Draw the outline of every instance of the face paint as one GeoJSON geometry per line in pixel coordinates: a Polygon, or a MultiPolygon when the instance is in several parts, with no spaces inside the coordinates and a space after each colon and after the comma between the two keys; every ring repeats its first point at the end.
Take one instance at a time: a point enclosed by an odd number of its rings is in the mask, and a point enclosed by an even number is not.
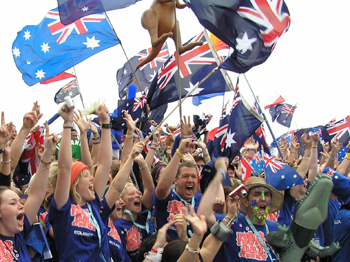
{"type": "Polygon", "coordinates": [[[263,200],[265,200],[264,190],[263,189],[261,193],[262,199],[263,200]]]}
{"type": "Polygon", "coordinates": [[[132,197],[128,199],[129,204],[130,202],[134,202],[136,200],[134,199],[136,198],[132,197]]]}
{"type": "Polygon", "coordinates": [[[269,200],[268,203],[268,207],[271,207],[271,200],[269,200]]]}
{"type": "Polygon", "coordinates": [[[257,207],[257,203],[256,200],[252,200],[250,204],[250,207],[257,207]]]}

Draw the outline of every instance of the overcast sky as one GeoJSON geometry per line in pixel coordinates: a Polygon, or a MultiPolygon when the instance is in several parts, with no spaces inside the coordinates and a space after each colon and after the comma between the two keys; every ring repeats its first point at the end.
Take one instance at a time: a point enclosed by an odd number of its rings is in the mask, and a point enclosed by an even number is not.
{"type": "MultiPolygon", "coordinates": [[[[349,114],[349,64],[350,60],[348,18],[349,2],[343,0],[341,5],[324,1],[311,0],[307,1],[294,0],[287,2],[291,16],[291,26],[288,32],[282,36],[270,58],[263,64],[251,69],[246,75],[256,95],[260,97],[262,104],[275,91],[282,95],[287,103],[297,105],[291,129],[320,125],[324,125],[333,118],[340,120],[349,114]]],[[[55,94],[68,80],[46,85],[37,84],[31,87],[25,84],[14,62],[11,47],[17,34],[25,25],[38,25],[47,12],[57,6],[57,0],[20,0],[16,1],[3,1],[3,11],[1,18],[2,30],[2,38],[0,42],[1,62],[2,95],[0,110],[5,112],[6,122],[13,121],[19,129],[23,115],[30,110],[34,101],[38,100],[44,115],[41,122],[50,118],[57,112],[58,107],[53,99],[55,94]]],[[[119,44],[90,58],[75,66],[77,76],[86,107],[98,99],[105,99],[111,112],[117,107],[118,89],[115,76],[117,71],[127,60],[119,44]]],[[[139,51],[150,46],[149,33],[142,27],[140,21],[142,13],[151,5],[152,0],[144,0],[126,9],[107,12],[113,26],[121,41],[128,57],[132,57],[139,51]]],[[[183,112],[200,113],[213,114],[214,118],[208,127],[213,128],[218,125],[223,97],[218,97],[204,102],[202,106],[196,107],[192,106],[190,97],[185,103],[183,112]]],[[[183,43],[203,29],[190,8],[177,11],[183,43]]],[[[240,86],[242,94],[249,103],[253,104],[253,97],[243,77],[240,77],[240,86]]],[[[288,130],[282,126],[273,122],[272,127],[276,137],[288,130]]],[[[55,121],[50,131],[61,132],[62,121],[55,121]]],[[[167,122],[175,125],[179,120],[179,113],[176,111],[167,122]]],[[[170,51],[175,51],[174,43],[169,38],[168,43],[170,51]]],[[[75,97],[77,108],[82,108],[81,102],[75,97]]],[[[237,74],[231,73],[232,82],[236,82],[237,74]]],[[[224,100],[231,99],[233,94],[226,94],[224,100]]],[[[269,113],[265,111],[268,121],[272,121],[269,113]]]]}

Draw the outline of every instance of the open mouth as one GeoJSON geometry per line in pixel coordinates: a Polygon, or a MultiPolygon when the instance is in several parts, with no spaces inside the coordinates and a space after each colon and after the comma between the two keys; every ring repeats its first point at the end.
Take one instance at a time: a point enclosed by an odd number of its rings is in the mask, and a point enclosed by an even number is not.
{"type": "Polygon", "coordinates": [[[137,200],[139,201],[135,201],[134,204],[136,207],[141,207],[141,201],[137,200]]]}
{"type": "Polygon", "coordinates": [[[94,191],[94,187],[93,184],[90,184],[89,186],[89,190],[92,191],[94,191]]]}
{"type": "Polygon", "coordinates": [[[259,211],[259,213],[265,213],[266,211],[266,205],[260,205],[258,209],[259,211]]]}
{"type": "Polygon", "coordinates": [[[20,213],[16,218],[19,224],[22,226],[24,225],[24,217],[25,213],[23,212],[24,213],[20,213]]]}
{"type": "Polygon", "coordinates": [[[193,192],[193,186],[187,186],[186,189],[186,193],[188,194],[192,194],[193,192]]]}

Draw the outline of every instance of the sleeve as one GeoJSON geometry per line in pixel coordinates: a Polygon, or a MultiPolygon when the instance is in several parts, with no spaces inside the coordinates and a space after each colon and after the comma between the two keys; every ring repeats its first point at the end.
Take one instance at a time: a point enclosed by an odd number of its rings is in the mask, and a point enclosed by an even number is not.
{"type": "Polygon", "coordinates": [[[11,184],[11,177],[10,173],[9,175],[6,175],[0,172],[0,185],[5,186],[10,186],[11,184]]]}

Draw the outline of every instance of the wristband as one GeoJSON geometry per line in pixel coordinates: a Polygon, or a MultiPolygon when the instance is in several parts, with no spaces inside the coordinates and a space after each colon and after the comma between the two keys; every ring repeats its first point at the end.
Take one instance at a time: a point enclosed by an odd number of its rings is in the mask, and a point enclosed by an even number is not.
{"type": "Polygon", "coordinates": [[[217,172],[219,172],[223,175],[224,179],[226,178],[226,174],[223,169],[219,168],[218,167],[217,172]]]}
{"type": "Polygon", "coordinates": [[[312,146],[312,148],[318,148],[318,146],[312,146]]]}
{"type": "Polygon", "coordinates": [[[200,248],[196,249],[191,249],[188,245],[188,243],[185,248],[188,252],[194,255],[199,254],[200,250],[200,248]]]}
{"type": "Polygon", "coordinates": [[[148,165],[147,164],[146,162],[145,166],[144,166],[138,169],[142,170],[146,169],[148,165]]]}
{"type": "Polygon", "coordinates": [[[153,248],[152,247],[151,252],[156,253],[157,253],[159,252],[155,249],[153,248]]]}
{"type": "Polygon", "coordinates": [[[11,163],[11,159],[7,160],[9,161],[1,161],[2,164],[7,164],[11,163]]]}
{"type": "Polygon", "coordinates": [[[112,123],[111,122],[109,123],[102,123],[101,127],[106,129],[110,129],[112,127],[112,123]]]}
{"type": "Polygon", "coordinates": [[[93,142],[93,145],[100,144],[100,141],[96,142],[93,142]]]}
{"type": "Polygon", "coordinates": [[[331,158],[329,155],[329,160],[334,161],[337,159],[335,158],[331,158]]]}
{"type": "Polygon", "coordinates": [[[203,157],[205,157],[209,156],[209,152],[208,154],[203,155],[203,157]]]}
{"type": "Polygon", "coordinates": [[[176,153],[181,157],[179,158],[183,158],[183,154],[177,149],[176,148],[176,153]]]}
{"type": "Polygon", "coordinates": [[[188,136],[183,136],[183,138],[187,139],[188,138],[192,138],[192,135],[186,135],[188,136]]]}
{"type": "Polygon", "coordinates": [[[150,147],[150,149],[154,150],[158,150],[156,148],[150,147]]]}
{"type": "Polygon", "coordinates": [[[345,157],[343,158],[345,159],[349,159],[350,161],[350,153],[347,153],[345,157]]]}
{"type": "Polygon", "coordinates": [[[95,140],[99,140],[100,138],[100,136],[93,136],[92,139],[95,140]]]}
{"type": "Polygon", "coordinates": [[[133,139],[133,135],[125,135],[125,138],[133,139]]]}
{"type": "Polygon", "coordinates": [[[64,129],[67,128],[71,129],[73,127],[71,126],[63,126],[64,129]]]}
{"type": "Polygon", "coordinates": [[[43,171],[46,167],[49,171],[49,165],[51,164],[51,160],[50,162],[45,162],[42,160],[39,161],[44,165],[43,167],[43,171]]]}

